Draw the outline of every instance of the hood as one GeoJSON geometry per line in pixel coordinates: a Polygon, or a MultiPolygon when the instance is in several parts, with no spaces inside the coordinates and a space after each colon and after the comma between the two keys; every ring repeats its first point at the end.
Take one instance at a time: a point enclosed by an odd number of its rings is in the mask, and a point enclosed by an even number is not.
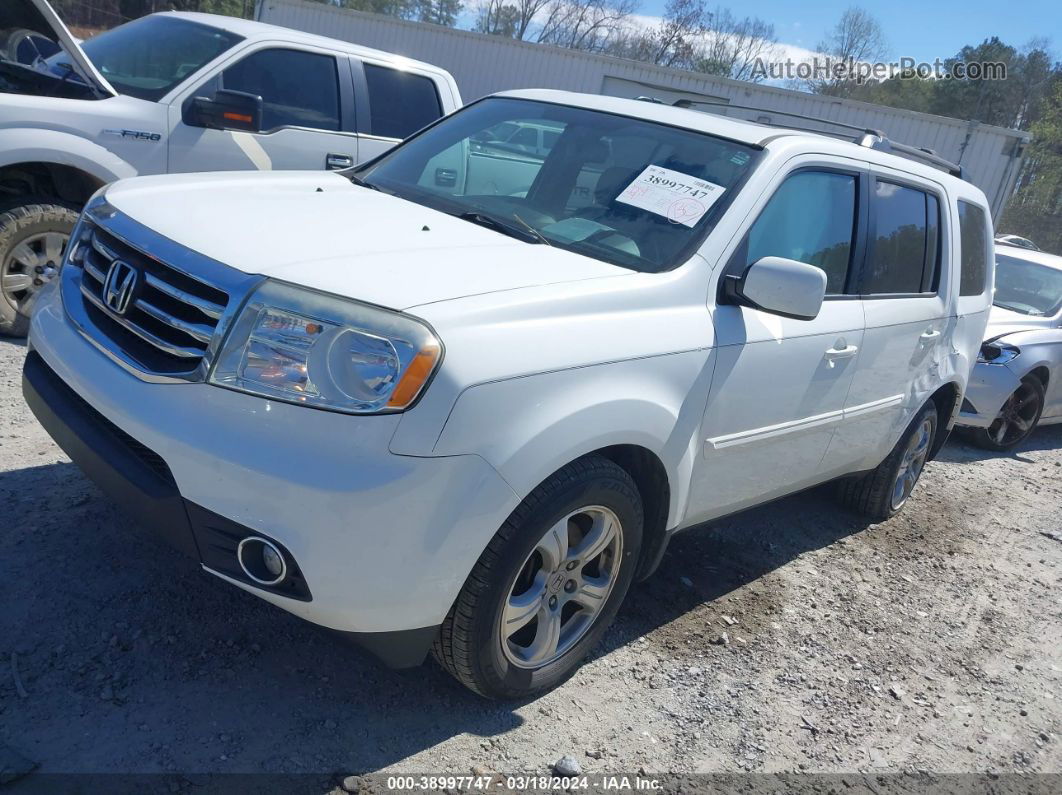
{"type": "Polygon", "coordinates": [[[354,185],[342,176],[327,172],[222,173],[133,178],[115,183],[106,190],[106,201],[129,217],[180,244],[234,268],[397,309],[480,294],[596,278],[630,276],[632,271],[546,245],[530,244],[399,198],[354,185]]]}
{"type": "MultiPolygon", "coordinates": [[[[116,96],[117,92],[95,67],[77,43],[64,24],[46,0],[4,0],[0,6],[0,36],[7,36],[10,41],[10,34],[19,31],[31,31],[56,43],[68,54],[77,73],[87,84],[93,86],[106,96],[116,96]]],[[[3,57],[14,60],[9,53],[2,53],[3,57]]]]}
{"type": "Polygon", "coordinates": [[[997,306],[993,305],[990,310],[989,319],[985,334],[985,340],[996,339],[1011,333],[1042,328],[1049,322],[1049,318],[1027,315],[997,306]]]}

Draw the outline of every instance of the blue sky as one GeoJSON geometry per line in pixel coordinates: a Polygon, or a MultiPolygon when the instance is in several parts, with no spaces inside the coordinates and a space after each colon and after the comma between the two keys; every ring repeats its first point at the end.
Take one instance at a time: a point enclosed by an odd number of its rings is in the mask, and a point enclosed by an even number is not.
{"type": "MultiPolygon", "coordinates": [[[[774,23],[779,42],[812,49],[849,5],[861,5],[872,13],[883,26],[890,48],[890,60],[905,56],[926,60],[949,57],[966,44],[975,44],[993,35],[1018,48],[1034,37],[1051,37],[1055,58],[1062,58],[1062,0],[995,0],[935,1],[894,0],[890,3],[862,4],[848,0],[822,0],[812,3],[789,0],[752,0],[743,3],[719,1],[718,6],[729,7],[736,16],[752,15],[774,23]]],[[[661,15],[667,0],[641,0],[640,14],[656,16],[661,15]]]]}

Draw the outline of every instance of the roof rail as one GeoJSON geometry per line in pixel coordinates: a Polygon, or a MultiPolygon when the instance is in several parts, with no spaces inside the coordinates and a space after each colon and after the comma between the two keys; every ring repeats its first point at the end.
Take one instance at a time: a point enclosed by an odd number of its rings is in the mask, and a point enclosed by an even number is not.
{"type": "MultiPolygon", "coordinates": [[[[701,100],[680,99],[671,104],[676,107],[693,109],[694,105],[752,111],[791,118],[795,118],[857,132],[857,136],[852,141],[858,145],[884,152],[890,152],[909,159],[919,160],[959,178],[964,179],[962,167],[940,156],[933,150],[892,141],[882,131],[809,115],[760,107],[701,100]]],[[[794,125],[785,125],[793,128],[824,135],[839,135],[816,129],[794,125]]],[[[659,103],[656,98],[640,97],[638,99],[659,103]]]]}

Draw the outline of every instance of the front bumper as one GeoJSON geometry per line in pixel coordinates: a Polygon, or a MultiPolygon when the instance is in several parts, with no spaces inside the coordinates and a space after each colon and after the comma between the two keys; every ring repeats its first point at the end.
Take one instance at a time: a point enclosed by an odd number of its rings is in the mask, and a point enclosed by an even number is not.
{"type": "Polygon", "coordinates": [[[395,666],[419,664],[477,557],[519,500],[492,467],[477,456],[422,458],[392,455],[387,446],[401,417],[394,415],[356,417],[279,403],[199,383],[152,383],[136,378],[90,345],[66,318],[56,289],[42,297],[34,314],[24,381],[25,396],[43,426],[94,481],[151,529],[201,562],[206,570],[307,620],[348,634],[395,666]],[[296,563],[289,581],[267,589],[246,578],[220,538],[236,539],[253,532],[276,542],[296,563]]]}
{"type": "Polygon", "coordinates": [[[1021,380],[1007,364],[990,364],[981,362],[975,365],[970,377],[960,412],[956,420],[957,425],[967,427],[986,428],[994,422],[1007,399],[1020,386],[1021,380]]]}

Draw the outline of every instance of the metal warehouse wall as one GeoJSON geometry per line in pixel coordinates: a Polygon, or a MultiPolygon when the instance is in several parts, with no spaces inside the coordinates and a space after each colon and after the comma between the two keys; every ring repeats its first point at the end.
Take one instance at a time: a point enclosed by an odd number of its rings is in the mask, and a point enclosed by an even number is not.
{"type": "MultiPolygon", "coordinates": [[[[1014,186],[1027,133],[925,114],[654,66],[637,62],[513,40],[349,10],[301,0],[259,0],[258,16],[262,21],[327,36],[433,63],[452,72],[466,102],[492,92],[517,88],[551,88],[628,97],[649,95],[669,101],[682,97],[710,99],[771,110],[798,113],[881,130],[896,141],[929,148],[964,167],[967,177],[986,193],[997,218],[1014,186]]],[[[784,125],[787,117],[733,110],[729,114],[752,120],[784,125]]]]}

